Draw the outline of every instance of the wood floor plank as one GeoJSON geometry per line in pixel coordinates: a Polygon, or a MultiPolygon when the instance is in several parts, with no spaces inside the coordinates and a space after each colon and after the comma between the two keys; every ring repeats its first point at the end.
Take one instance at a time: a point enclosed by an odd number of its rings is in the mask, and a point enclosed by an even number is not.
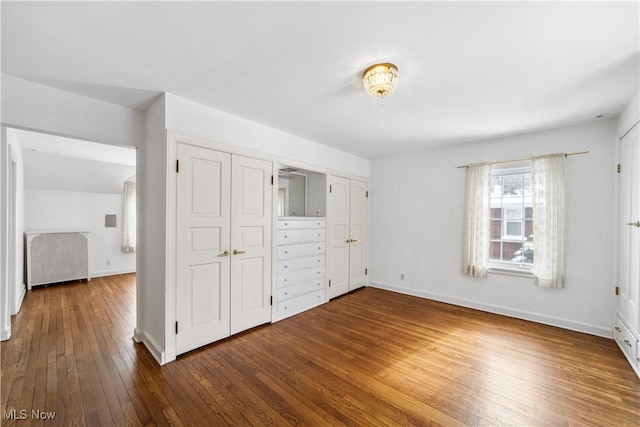
{"type": "Polygon", "coordinates": [[[131,274],[34,289],[26,294],[20,313],[13,319],[13,337],[1,345],[1,404],[3,417],[12,410],[56,411],[55,419],[1,420],[3,426],[41,425],[64,426],[219,426],[354,425],[577,426],[640,426],[640,383],[613,340],[366,287],[279,323],[261,326],[189,353],[160,368],[143,345],[134,343],[131,338],[135,324],[135,275],[131,274]]]}

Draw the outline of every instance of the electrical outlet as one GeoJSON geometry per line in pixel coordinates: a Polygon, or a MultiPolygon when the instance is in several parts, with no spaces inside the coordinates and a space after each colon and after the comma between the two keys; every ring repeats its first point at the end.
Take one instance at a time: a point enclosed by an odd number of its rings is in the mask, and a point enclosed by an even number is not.
{"type": "Polygon", "coordinates": [[[403,273],[401,273],[400,278],[401,280],[405,280],[405,274],[403,273]]]}
{"type": "Polygon", "coordinates": [[[109,260],[107,260],[106,263],[107,266],[111,266],[111,261],[109,260]]]}

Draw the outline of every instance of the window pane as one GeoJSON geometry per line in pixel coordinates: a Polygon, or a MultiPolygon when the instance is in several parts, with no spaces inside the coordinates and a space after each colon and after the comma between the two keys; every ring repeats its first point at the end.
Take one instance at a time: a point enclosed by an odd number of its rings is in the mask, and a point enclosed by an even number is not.
{"type": "Polygon", "coordinates": [[[521,247],[521,243],[515,242],[504,242],[503,244],[502,259],[505,261],[513,261],[515,260],[513,259],[517,257],[516,251],[518,251],[521,247]]]}
{"type": "Polygon", "coordinates": [[[501,250],[501,243],[499,242],[490,242],[490,259],[495,259],[500,260],[501,250]]]}
{"type": "Polygon", "coordinates": [[[505,219],[522,219],[522,210],[519,206],[518,208],[505,208],[505,219]]]}
{"type": "Polygon", "coordinates": [[[508,221],[506,224],[506,235],[511,236],[522,236],[522,224],[520,221],[514,222],[516,221],[508,221]]]}
{"type": "Polygon", "coordinates": [[[533,220],[525,220],[525,232],[524,236],[527,240],[532,241],[533,241],[533,220]]]}
{"type": "MultiPolygon", "coordinates": [[[[500,219],[501,217],[502,209],[499,207],[491,207],[491,218],[494,219],[500,219]]],[[[498,205],[499,206],[500,206],[499,202],[498,205]]],[[[493,206],[493,203],[492,204],[493,206]]]]}
{"type": "Polygon", "coordinates": [[[516,175],[506,175],[502,177],[502,194],[505,196],[512,196],[523,195],[523,175],[520,174],[516,175]]]}
{"type": "Polygon", "coordinates": [[[490,237],[491,240],[499,240],[501,237],[502,221],[500,220],[491,220],[490,237]]]}
{"type": "Polygon", "coordinates": [[[531,201],[526,199],[525,200],[525,218],[528,219],[532,219],[532,212],[531,201]]]}

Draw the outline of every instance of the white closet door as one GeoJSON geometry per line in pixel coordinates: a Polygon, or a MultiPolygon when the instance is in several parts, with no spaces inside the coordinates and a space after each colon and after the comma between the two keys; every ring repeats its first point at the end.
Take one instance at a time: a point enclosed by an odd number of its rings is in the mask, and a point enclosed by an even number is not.
{"type": "Polygon", "coordinates": [[[177,311],[178,333],[176,337],[176,351],[180,354],[228,336],[230,332],[229,302],[230,256],[224,254],[230,247],[230,154],[183,144],[178,144],[178,157],[180,164],[180,170],[177,176],[177,311]]]}
{"type": "Polygon", "coordinates": [[[351,180],[350,191],[350,219],[349,232],[350,236],[349,253],[349,291],[362,287],[366,284],[366,277],[365,270],[367,267],[367,205],[367,183],[355,180],[351,180]]]}
{"type": "Polygon", "coordinates": [[[271,182],[272,170],[271,162],[234,155],[232,159],[232,223],[231,288],[231,333],[233,334],[271,321],[271,260],[272,190],[271,182]]]}
{"type": "Polygon", "coordinates": [[[619,176],[620,220],[620,247],[618,285],[620,290],[618,298],[618,311],[635,331],[640,330],[639,320],[640,278],[640,228],[630,224],[640,221],[640,156],[639,125],[632,130],[620,141],[620,157],[621,171],[619,176]]]}
{"type": "Polygon", "coordinates": [[[331,282],[326,296],[330,299],[343,294],[349,291],[349,241],[350,237],[349,233],[350,219],[350,180],[348,179],[329,175],[328,180],[331,190],[329,194],[327,206],[328,262],[329,273],[328,278],[331,282]]]}

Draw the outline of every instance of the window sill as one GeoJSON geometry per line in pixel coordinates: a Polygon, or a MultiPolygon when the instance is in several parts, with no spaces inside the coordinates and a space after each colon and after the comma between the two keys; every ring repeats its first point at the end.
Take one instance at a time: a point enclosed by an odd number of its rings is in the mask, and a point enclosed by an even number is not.
{"type": "Polygon", "coordinates": [[[498,267],[489,267],[488,272],[491,274],[505,275],[521,277],[530,278],[534,277],[532,270],[525,270],[516,268],[498,267]]]}

